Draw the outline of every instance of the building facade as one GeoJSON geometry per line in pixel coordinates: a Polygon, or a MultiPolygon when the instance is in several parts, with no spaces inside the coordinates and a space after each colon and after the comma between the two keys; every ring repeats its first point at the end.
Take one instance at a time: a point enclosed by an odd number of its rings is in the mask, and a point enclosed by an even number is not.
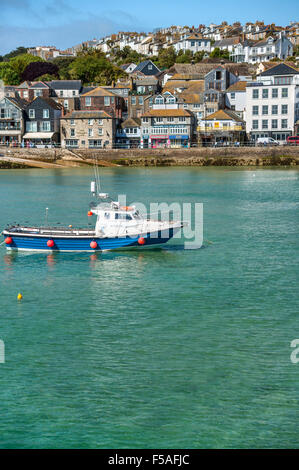
{"type": "Polygon", "coordinates": [[[116,130],[115,119],[107,113],[103,111],[84,111],[74,111],[62,117],[60,123],[61,146],[65,148],[84,149],[109,148],[113,148],[115,141],[115,136],[116,130]]]}
{"type": "Polygon", "coordinates": [[[282,63],[265,71],[257,77],[257,81],[248,83],[246,89],[246,130],[248,135],[254,140],[260,137],[271,137],[281,142],[285,142],[288,136],[294,134],[294,127],[295,123],[299,117],[299,72],[294,68],[282,63]]]}

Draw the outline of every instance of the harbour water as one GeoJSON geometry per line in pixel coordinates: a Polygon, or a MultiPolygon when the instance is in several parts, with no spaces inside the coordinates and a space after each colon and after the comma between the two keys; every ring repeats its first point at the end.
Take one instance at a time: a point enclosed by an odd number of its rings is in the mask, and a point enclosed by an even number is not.
{"type": "MultiPolygon", "coordinates": [[[[92,254],[10,254],[0,247],[0,338],[5,344],[5,363],[0,364],[0,448],[276,448],[299,448],[299,365],[291,362],[291,341],[299,337],[298,302],[298,169],[170,168],[108,168],[101,170],[103,189],[114,194],[127,194],[128,201],[153,202],[202,202],[204,206],[204,246],[197,250],[185,250],[177,239],[161,250],[92,254]],[[16,300],[19,292],[23,294],[22,301],[16,300]]],[[[0,225],[3,230],[7,222],[43,223],[47,206],[49,222],[86,226],[92,169],[4,170],[0,172],[0,225]]]]}

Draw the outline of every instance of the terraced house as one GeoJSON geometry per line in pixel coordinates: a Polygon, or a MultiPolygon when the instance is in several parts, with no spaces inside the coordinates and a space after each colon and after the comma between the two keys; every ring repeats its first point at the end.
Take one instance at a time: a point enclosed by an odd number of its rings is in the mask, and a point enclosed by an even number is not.
{"type": "Polygon", "coordinates": [[[109,114],[103,111],[88,111],[83,110],[79,111],[74,111],[62,117],[60,123],[61,131],[61,146],[65,148],[81,149],[110,148],[114,147],[116,129],[115,124],[116,120],[109,114]]]}
{"type": "Polygon", "coordinates": [[[0,144],[6,145],[11,144],[20,144],[24,133],[24,109],[28,103],[18,97],[15,98],[11,97],[4,97],[0,102],[0,144]]]}
{"type": "Polygon", "coordinates": [[[192,139],[195,119],[193,114],[189,110],[181,109],[153,109],[141,115],[141,148],[186,148],[190,147],[192,139]]]}

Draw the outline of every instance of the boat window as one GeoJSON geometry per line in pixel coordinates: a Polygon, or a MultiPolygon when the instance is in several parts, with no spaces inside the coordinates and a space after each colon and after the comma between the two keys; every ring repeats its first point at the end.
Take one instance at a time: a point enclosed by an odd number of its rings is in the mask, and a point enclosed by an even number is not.
{"type": "Polygon", "coordinates": [[[140,219],[140,216],[139,211],[135,211],[135,214],[134,212],[133,216],[135,219],[140,219]]]}
{"type": "Polygon", "coordinates": [[[122,213],[115,213],[115,219],[128,220],[132,220],[132,219],[131,215],[122,213]]]}
{"type": "Polygon", "coordinates": [[[110,213],[107,213],[107,211],[104,215],[105,219],[109,219],[110,217],[110,213]]]}

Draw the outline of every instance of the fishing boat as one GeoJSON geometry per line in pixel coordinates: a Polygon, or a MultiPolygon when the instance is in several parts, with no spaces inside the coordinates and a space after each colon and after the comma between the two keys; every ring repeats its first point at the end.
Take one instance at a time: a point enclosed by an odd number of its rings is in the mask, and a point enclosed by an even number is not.
{"type": "Polygon", "coordinates": [[[5,238],[4,242],[8,250],[54,252],[93,252],[120,249],[156,247],[166,243],[185,225],[183,221],[169,221],[155,220],[150,216],[144,216],[133,206],[121,206],[119,202],[114,200],[106,193],[97,193],[97,181],[91,181],[91,191],[96,198],[90,205],[88,216],[96,215],[96,222],[93,229],[85,228],[42,226],[38,227],[15,224],[8,226],[2,233],[5,238]]]}

